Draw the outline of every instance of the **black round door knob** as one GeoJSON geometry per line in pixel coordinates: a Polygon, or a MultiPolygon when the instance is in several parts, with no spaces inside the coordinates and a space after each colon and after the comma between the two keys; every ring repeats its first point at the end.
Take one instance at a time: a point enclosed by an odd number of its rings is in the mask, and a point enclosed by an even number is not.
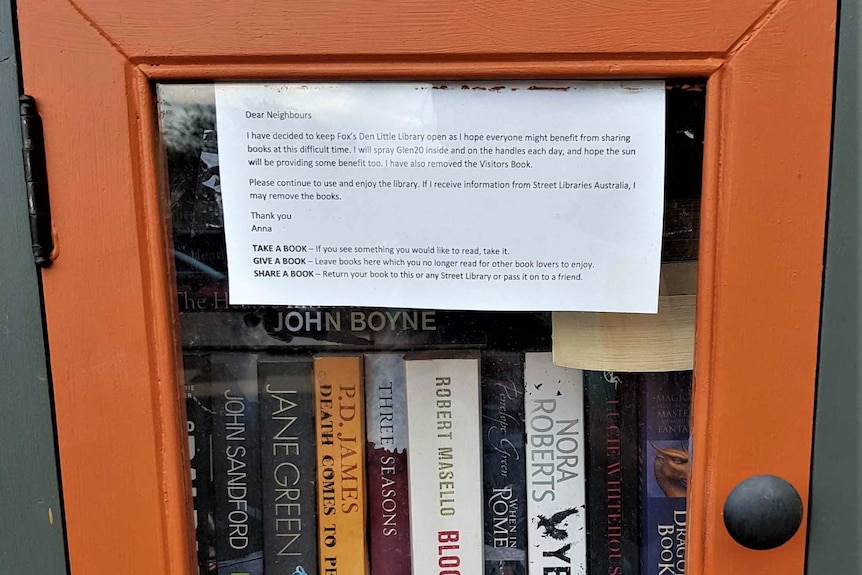
{"type": "Polygon", "coordinates": [[[734,540],[745,547],[757,550],[764,550],[776,548],[788,541],[796,533],[802,522],[803,512],[802,500],[794,487],[782,478],[771,475],[758,475],[744,480],[733,489],[726,500],[723,513],[726,529],[734,540]]]}

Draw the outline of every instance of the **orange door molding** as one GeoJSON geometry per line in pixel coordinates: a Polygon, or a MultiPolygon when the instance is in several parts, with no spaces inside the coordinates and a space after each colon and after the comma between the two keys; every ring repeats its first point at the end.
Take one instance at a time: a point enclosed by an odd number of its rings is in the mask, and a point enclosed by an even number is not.
{"type": "Polygon", "coordinates": [[[789,479],[807,502],[829,149],[836,3],[830,0],[635,0],[461,2],[457,0],[369,2],[236,1],[30,0],[18,4],[25,90],[37,99],[43,116],[59,259],[43,274],[72,574],[192,574],[193,549],[173,298],[162,211],[153,83],[158,81],[240,79],[418,79],[708,77],[708,99],[697,325],[693,484],[690,489],[688,573],[802,574],[806,537],[801,531],[785,546],[769,552],[745,551],[726,535],[720,514],[724,499],[736,483],[753,474],[770,473],[789,479]]]}

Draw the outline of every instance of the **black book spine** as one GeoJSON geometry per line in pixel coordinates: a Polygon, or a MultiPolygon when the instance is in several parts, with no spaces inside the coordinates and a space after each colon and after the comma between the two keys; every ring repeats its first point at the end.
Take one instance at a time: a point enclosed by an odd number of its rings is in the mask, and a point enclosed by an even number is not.
{"type": "Polygon", "coordinates": [[[622,530],[620,568],[618,572],[610,571],[609,575],[639,574],[640,558],[640,516],[641,512],[640,465],[640,447],[641,433],[639,385],[636,378],[629,374],[621,374],[619,383],[613,381],[617,374],[613,372],[606,372],[606,379],[611,379],[610,384],[622,386],[621,431],[621,457],[622,461],[621,510],[622,530]]]}
{"type": "Polygon", "coordinates": [[[259,423],[259,410],[257,390],[256,357],[252,354],[238,353],[230,354],[212,355],[212,380],[214,413],[213,434],[214,455],[213,461],[216,496],[216,554],[218,575],[263,575],[263,557],[259,423]]]}
{"type": "Polygon", "coordinates": [[[316,445],[314,421],[313,364],[311,357],[266,357],[258,363],[258,375],[261,416],[261,449],[264,565],[266,575],[293,575],[297,573],[317,574],[317,542],[315,469],[316,445]]]}
{"type": "Polygon", "coordinates": [[[525,458],[524,359],[522,354],[497,352],[483,353],[481,364],[483,452],[483,475],[485,575],[525,575],[527,571],[527,504],[525,458]]]}
{"type": "Polygon", "coordinates": [[[603,371],[584,371],[584,378],[587,448],[587,512],[588,529],[587,546],[588,573],[600,575],[637,575],[639,567],[639,514],[638,409],[637,382],[634,375],[603,371]]]}
{"type": "Polygon", "coordinates": [[[211,463],[212,459],[212,408],[211,387],[204,372],[206,367],[204,357],[195,355],[185,355],[184,360],[186,405],[194,519],[198,565],[198,572],[202,575],[215,573],[215,518],[214,487],[211,463]]]}

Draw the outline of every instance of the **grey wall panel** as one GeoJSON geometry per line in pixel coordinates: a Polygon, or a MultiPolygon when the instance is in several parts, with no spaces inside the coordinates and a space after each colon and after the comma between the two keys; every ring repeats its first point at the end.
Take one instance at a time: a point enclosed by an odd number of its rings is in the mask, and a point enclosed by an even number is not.
{"type": "Polygon", "coordinates": [[[859,254],[862,243],[859,204],[860,185],[859,106],[860,81],[859,24],[862,3],[858,0],[844,0],[841,7],[832,178],[831,186],[817,400],[816,408],[808,557],[809,575],[862,573],[860,558],[860,493],[862,489],[860,482],[860,355],[860,277],[859,254]]]}
{"type": "Polygon", "coordinates": [[[31,255],[18,114],[18,77],[12,0],[0,0],[0,573],[17,574],[61,575],[67,573],[63,527],[55,452],[55,447],[38,278],[31,255]]]}

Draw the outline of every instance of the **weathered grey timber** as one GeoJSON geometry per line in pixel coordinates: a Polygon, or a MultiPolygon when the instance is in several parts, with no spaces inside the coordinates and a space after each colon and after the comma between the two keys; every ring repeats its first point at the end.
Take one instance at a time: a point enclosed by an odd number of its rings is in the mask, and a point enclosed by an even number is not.
{"type": "Polygon", "coordinates": [[[39,280],[31,252],[18,115],[19,88],[12,0],[0,0],[0,573],[16,574],[66,575],[67,569],[48,372],[43,330],[39,280]]]}
{"type": "Polygon", "coordinates": [[[862,353],[859,339],[860,323],[860,265],[859,256],[862,239],[860,224],[860,178],[859,85],[862,62],[859,51],[859,20],[862,4],[859,0],[845,0],[842,4],[840,18],[834,147],[826,257],[826,266],[817,397],[809,529],[808,570],[809,575],[862,573],[860,529],[861,487],[859,470],[860,458],[860,357],[862,353]]]}

